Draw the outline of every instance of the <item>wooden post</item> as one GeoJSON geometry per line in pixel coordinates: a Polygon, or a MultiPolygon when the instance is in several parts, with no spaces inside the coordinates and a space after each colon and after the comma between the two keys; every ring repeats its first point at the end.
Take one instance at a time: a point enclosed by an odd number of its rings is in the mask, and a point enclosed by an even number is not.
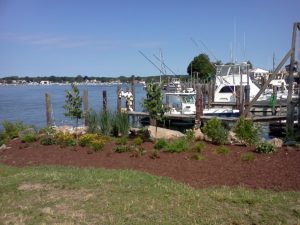
{"type": "Polygon", "coordinates": [[[85,126],[88,126],[88,118],[87,120],[88,114],[88,107],[89,109],[88,102],[88,91],[86,88],[83,93],[83,110],[84,122],[85,126]]]}
{"type": "Polygon", "coordinates": [[[241,94],[240,92],[240,106],[239,111],[240,109],[240,115],[242,115],[244,111],[245,100],[244,95],[245,97],[243,85],[240,90],[241,94]]]}
{"type": "Polygon", "coordinates": [[[293,127],[294,120],[294,116],[292,113],[294,110],[294,106],[292,103],[292,99],[293,83],[294,79],[293,75],[294,71],[295,57],[296,39],[297,29],[298,24],[294,22],[293,31],[292,41],[291,50],[290,64],[289,71],[288,88],[287,107],[287,114],[286,123],[287,135],[292,135],[294,132],[294,125],[293,127]]]}
{"type": "Polygon", "coordinates": [[[103,110],[105,110],[106,112],[107,108],[107,94],[106,90],[103,90],[102,94],[103,98],[103,110]]]}
{"type": "Polygon", "coordinates": [[[45,94],[46,110],[46,114],[47,126],[52,126],[53,124],[52,112],[51,103],[51,98],[49,94],[47,93],[45,94]]]}
{"type": "Polygon", "coordinates": [[[131,90],[133,97],[132,108],[134,112],[135,110],[135,77],[136,76],[132,75],[131,80],[131,90]]]}
{"type": "Polygon", "coordinates": [[[245,88],[245,107],[248,107],[250,100],[250,85],[246,85],[245,88]]]}
{"type": "Polygon", "coordinates": [[[201,121],[201,119],[200,121],[202,114],[203,116],[203,96],[201,88],[201,85],[199,84],[197,84],[196,89],[196,111],[195,126],[199,126],[200,128],[201,121]]]}
{"type": "Polygon", "coordinates": [[[240,100],[240,95],[241,89],[240,91],[240,86],[236,86],[235,88],[235,92],[236,104],[236,109],[240,109],[241,99],[240,100]]]}
{"type": "Polygon", "coordinates": [[[121,99],[120,95],[121,91],[121,87],[122,86],[118,85],[117,90],[117,111],[120,112],[121,112],[121,99]]]}
{"type": "Polygon", "coordinates": [[[214,91],[212,85],[213,81],[211,79],[208,85],[208,96],[207,97],[208,103],[207,107],[208,105],[208,110],[211,106],[212,98],[212,94],[214,91]]]}
{"type": "Polygon", "coordinates": [[[211,101],[214,102],[215,94],[215,88],[216,84],[215,86],[216,82],[216,78],[215,75],[212,81],[212,94],[211,101]]]}

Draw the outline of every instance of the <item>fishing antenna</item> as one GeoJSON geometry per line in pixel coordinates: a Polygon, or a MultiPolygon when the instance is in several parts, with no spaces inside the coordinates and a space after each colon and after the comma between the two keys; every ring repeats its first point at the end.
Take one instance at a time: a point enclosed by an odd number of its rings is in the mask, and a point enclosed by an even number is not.
{"type": "Polygon", "coordinates": [[[177,76],[177,74],[172,70],[162,61],[154,54],[153,55],[157,60],[163,64],[163,66],[165,66],[173,75],[177,76]]]}
{"type": "Polygon", "coordinates": [[[146,56],[143,52],[139,50],[138,52],[146,59],[157,69],[161,72],[159,73],[163,73],[161,74],[166,75],[157,65],[146,56]]]}

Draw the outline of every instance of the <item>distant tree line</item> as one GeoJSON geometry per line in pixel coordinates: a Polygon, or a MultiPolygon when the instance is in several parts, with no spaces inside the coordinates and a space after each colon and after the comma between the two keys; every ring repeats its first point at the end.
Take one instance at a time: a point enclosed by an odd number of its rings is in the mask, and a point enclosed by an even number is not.
{"type": "MultiPolygon", "coordinates": [[[[105,83],[106,82],[114,82],[119,81],[123,83],[130,83],[132,79],[132,76],[106,77],[87,76],[77,75],[76,77],[62,76],[45,76],[31,77],[27,76],[23,77],[16,76],[12,76],[0,78],[0,82],[3,83],[4,81],[9,84],[13,83],[13,81],[21,81],[23,80],[27,82],[27,83],[31,82],[35,82],[39,83],[42,81],[49,81],[53,83],[71,83],[75,82],[80,83],[87,81],[91,81],[94,80],[105,83]]],[[[134,76],[134,79],[137,81],[155,82],[159,82],[161,78],[161,80],[166,83],[168,79],[168,77],[175,77],[172,75],[162,75],[164,76],[157,75],[153,75],[151,76],[134,76]]],[[[185,80],[189,77],[186,75],[177,75],[176,77],[182,79],[180,80],[185,80]]]]}

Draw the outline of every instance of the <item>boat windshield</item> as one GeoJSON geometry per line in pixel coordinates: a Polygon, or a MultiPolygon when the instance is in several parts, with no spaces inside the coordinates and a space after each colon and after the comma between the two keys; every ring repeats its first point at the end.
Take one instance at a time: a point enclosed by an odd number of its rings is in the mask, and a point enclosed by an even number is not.
{"type": "Polygon", "coordinates": [[[184,95],[182,96],[181,97],[183,103],[191,104],[195,104],[195,95],[184,95]]]}
{"type": "Polygon", "coordinates": [[[224,76],[233,75],[246,74],[247,72],[247,64],[235,64],[233,65],[218,65],[217,68],[217,76],[224,76]]]}
{"type": "Polygon", "coordinates": [[[194,94],[192,95],[168,95],[169,101],[169,103],[173,105],[175,104],[175,105],[183,103],[186,104],[195,104],[195,99],[196,99],[194,94]]]}

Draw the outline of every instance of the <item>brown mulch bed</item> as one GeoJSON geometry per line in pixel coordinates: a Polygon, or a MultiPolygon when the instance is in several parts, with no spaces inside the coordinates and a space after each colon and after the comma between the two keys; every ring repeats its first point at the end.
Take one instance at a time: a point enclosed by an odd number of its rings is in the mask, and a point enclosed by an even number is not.
{"type": "Polygon", "coordinates": [[[199,161],[191,159],[195,152],[175,153],[159,152],[159,158],[153,160],[150,156],[153,151],[153,144],[148,142],[142,144],[142,146],[148,153],[140,157],[132,157],[132,153],[116,153],[112,150],[116,145],[112,142],[106,144],[103,151],[99,152],[93,152],[88,148],[76,147],[70,147],[62,148],[56,145],[48,146],[42,146],[38,142],[29,144],[22,143],[18,140],[13,140],[8,145],[10,149],[0,151],[0,163],[20,167],[38,165],[59,165],[85,167],[97,167],[113,169],[130,169],[144,171],[156,175],[169,177],[173,179],[190,185],[197,188],[202,188],[216,186],[244,186],[252,188],[262,188],[280,191],[293,190],[300,191],[300,151],[295,148],[280,148],[275,154],[259,154],[255,153],[255,160],[251,162],[246,162],[241,160],[241,155],[246,152],[253,152],[254,148],[238,146],[227,146],[232,150],[228,155],[218,155],[213,150],[218,146],[207,143],[203,153],[204,159],[199,161]]]}

